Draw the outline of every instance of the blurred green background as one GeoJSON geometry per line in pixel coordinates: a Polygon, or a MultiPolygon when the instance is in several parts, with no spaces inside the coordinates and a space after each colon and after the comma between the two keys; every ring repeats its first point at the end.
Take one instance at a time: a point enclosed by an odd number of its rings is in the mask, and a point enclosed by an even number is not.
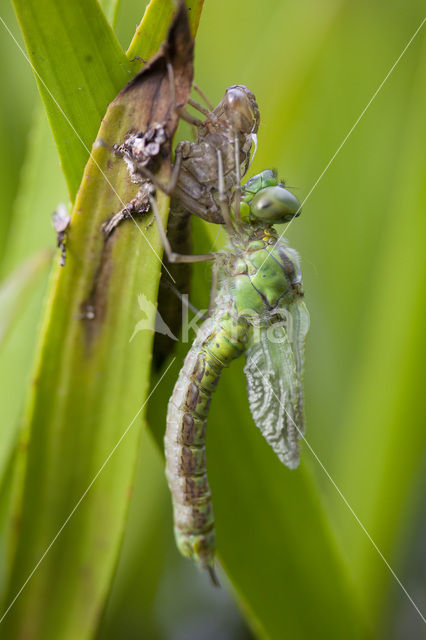
{"type": "MultiPolygon", "coordinates": [[[[375,638],[424,638],[424,622],[385,563],[383,556],[424,615],[426,610],[425,551],[425,405],[424,401],[426,282],[426,165],[425,161],[426,65],[425,28],[418,34],[324,175],[324,169],[424,18],[424,3],[416,0],[395,1],[304,0],[298,3],[279,0],[206,0],[196,41],[195,80],[215,105],[230,84],[245,84],[256,94],[261,114],[258,149],[250,174],[274,167],[303,201],[309,193],[302,215],[291,226],[286,237],[301,254],[307,303],[311,314],[311,329],[308,337],[306,383],[307,444],[303,448],[304,465],[314,477],[320,500],[363,610],[375,638]]],[[[249,638],[252,634],[288,638],[284,620],[281,634],[259,621],[247,594],[236,595],[222,573],[226,588],[215,592],[190,564],[178,557],[172,536],[171,512],[161,456],[150,433],[145,431],[127,528],[117,571],[98,634],[98,638],[230,639],[249,638]]],[[[67,202],[65,183],[29,65],[4,27],[0,24],[0,52],[3,65],[0,111],[0,273],[2,278],[37,249],[55,245],[49,217],[60,201],[67,202]]],[[[37,281],[1,349],[0,380],[1,468],[6,492],[8,463],[28,384],[48,272],[37,281]]],[[[236,421],[253,431],[247,410],[242,372],[236,366],[227,371],[213,403],[208,446],[215,455],[211,472],[213,495],[221,495],[221,468],[214,461],[227,454],[228,434],[236,421]]],[[[115,30],[125,50],[143,13],[144,2],[121,0],[115,30]]],[[[148,417],[155,436],[163,429],[164,406],[174,383],[170,375],[154,397],[148,417]]],[[[301,520],[299,540],[283,554],[304,556],[312,538],[301,520]]],[[[203,266],[195,275],[193,302],[201,306],[208,273],[203,266]]],[[[0,14],[21,44],[22,40],[12,8],[4,3],[0,14]]],[[[216,511],[220,547],[220,516],[226,520],[226,509],[219,500],[216,511]]],[[[322,581],[305,588],[322,590],[329,577],[323,567],[322,581]]],[[[7,516],[0,512],[3,547],[7,516]]],[[[274,529],[275,513],[262,526],[274,529]]],[[[329,637],[335,637],[331,610],[329,637]]],[[[320,613],[311,608],[305,615],[314,617],[320,613]]]]}

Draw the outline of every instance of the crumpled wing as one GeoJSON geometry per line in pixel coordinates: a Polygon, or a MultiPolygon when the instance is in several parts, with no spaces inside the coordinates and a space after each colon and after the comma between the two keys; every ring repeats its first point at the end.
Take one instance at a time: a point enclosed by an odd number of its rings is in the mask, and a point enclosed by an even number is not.
{"type": "Polygon", "coordinates": [[[306,336],[309,329],[310,320],[308,310],[304,301],[301,297],[287,307],[288,317],[288,333],[296,364],[296,374],[298,383],[297,398],[297,423],[303,435],[305,431],[303,382],[305,359],[305,350],[306,336]]]}
{"type": "MultiPolygon", "coordinates": [[[[285,327],[274,325],[275,327],[253,328],[246,354],[245,372],[247,379],[248,398],[251,411],[256,424],[281,461],[289,468],[297,468],[299,461],[299,442],[304,426],[299,424],[300,416],[300,408],[299,395],[301,391],[301,381],[297,371],[304,363],[293,351],[293,344],[298,345],[301,339],[296,337],[292,345],[285,327]]],[[[295,310],[296,320],[302,315],[299,310],[295,310]]]]}

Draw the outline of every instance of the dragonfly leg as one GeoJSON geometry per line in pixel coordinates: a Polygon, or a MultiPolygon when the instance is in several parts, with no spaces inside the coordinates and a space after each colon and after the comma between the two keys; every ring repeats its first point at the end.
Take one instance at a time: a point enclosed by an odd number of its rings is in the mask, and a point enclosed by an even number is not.
{"type": "Polygon", "coordinates": [[[195,109],[207,117],[211,116],[211,112],[196,101],[194,100],[190,97],[187,102],[189,104],[195,109]]]}
{"type": "Polygon", "coordinates": [[[209,564],[206,568],[209,574],[210,580],[213,586],[220,588],[220,586],[221,586],[216,573],[214,567],[210,565],[209,564]]]}
{"type": "Polygon", "coordinates": [[[193,116],[184,108],[176,104],[175,95],[175,90],[174,75],[172,65],[168,62],[167,68],[170,85],[171,103],[172,107],[176,112],[180,118],[196,126],[196,127],[200,126],[204,123],[193,116]]]}
{"type": "Polygon", "coordinates": [[[181,167],[182,161],[182,155],[178,149],[175,154],[175,158],[168,184],[163,183],[148,169],[142,166],[139,170],[142,175],[151,181],[154,186],[167,195],[171,195],[175,189],[178,179],[181,167]]]}
{"type": "Polygon", "coordinates": [[[208,99],[202,90],[194,83],[192,85],[195,91],[198,93],[210,110],[211,111],[213,111],[214,107],[210,101],[208,99]]]}
{"type": "Polygon", "coordinates": [[[154,193],[154,189],[150,181],[144,180],[140,185],[138,192],[135,197],[120,210],[111,217],[102,223],[101,228],[107,238],[124,220],[130,219],[134,219],[134,215],[139,214],[146,214],[149,210],[149,197],[154,193]]]}
{"type": "Polygon", "coordinates": [[[151,206],[158,229],[163,247],[168,259],[172,263],[191,263],[215,260],[217,253],[215,253],[192,255],[178,254],[173,251],[161,221],[156,202],[151,195],[150,200],[151,206]]]}

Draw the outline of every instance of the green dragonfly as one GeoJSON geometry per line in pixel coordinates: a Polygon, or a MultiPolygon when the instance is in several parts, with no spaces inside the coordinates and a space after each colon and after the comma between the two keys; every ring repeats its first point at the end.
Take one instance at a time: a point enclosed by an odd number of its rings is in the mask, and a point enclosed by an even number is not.
{"type": "MultiPolygon", "coordinates": [[[[309,315],[303,299],[302,280],[298,255],[278,234],[273,225],[288,222],[300,214],[300,205],[296,197],[281,184],[273,171],[267,170],[248,180],[231,210],[225,197],[220,199],[222,215],[229,238],[227,248],[216,253],[200,256],[201,260],[212,259],[218,278],[217,289],[210,315],[201,326],[184,362],[169,403],[165,438],[166,472],[173,501],[175,535],[178,547],[182,554],[210,573],[213,583],[218,583],[214,571],[215,541],[214,519],[206,468],[205,445],[206,422],[211,399],[222,371],[234,359],[245,353],[249,405],[256,424],[281,461],[290,468],[295,468],[299,461],[299,441],[304,432],[303,393],[304,347],[309,324],[309,315]]],[[[219,162],[219,192],[223,191],[223,177],[219,162]]],[[[162,235],[167,255],[172,256],[163,230],[162,235]]]]}

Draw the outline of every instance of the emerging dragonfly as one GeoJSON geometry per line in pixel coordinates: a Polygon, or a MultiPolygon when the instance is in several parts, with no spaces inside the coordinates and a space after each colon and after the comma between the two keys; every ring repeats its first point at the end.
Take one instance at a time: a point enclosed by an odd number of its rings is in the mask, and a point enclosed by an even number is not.
{"type": "MultiPolygon", "coordinates": [[[[214,583],[218,584],[214,570],[215,541],[214,520],[206,468],[205,445],[206,420],[212,395],[224,367],[245,352],[249,404],[255,422],[281,461],[290,468],[295,468],[299,461],[299,441],[304,431],[302,383],[303,379],[305,338],[309,327],[309,316],[304,302],[298,255],[279,236],[273,225],[288,222],[300,213],[299,201],[278,181],[274,171],[265,171],[249,180],[240,194],[237,187],[234,208],[230,209],[223,194],[223,173],[219,156],[219,188],[221,211],[229,237],[227,249],[216,253],[200,256],[202,260],[211,259],[219,279],[211,315],[202,325],[183,365],[169,403],[165,438],[166,472],[173,499],[175,536],[179,550],[200,567],[208,570],[214,583]]],[[[170,259],[180,261],[172,251],[160,225],[164,246],[170,259]]],[[[197,256],[183,256],[183,260],[196,260],[197,256]]]]}

